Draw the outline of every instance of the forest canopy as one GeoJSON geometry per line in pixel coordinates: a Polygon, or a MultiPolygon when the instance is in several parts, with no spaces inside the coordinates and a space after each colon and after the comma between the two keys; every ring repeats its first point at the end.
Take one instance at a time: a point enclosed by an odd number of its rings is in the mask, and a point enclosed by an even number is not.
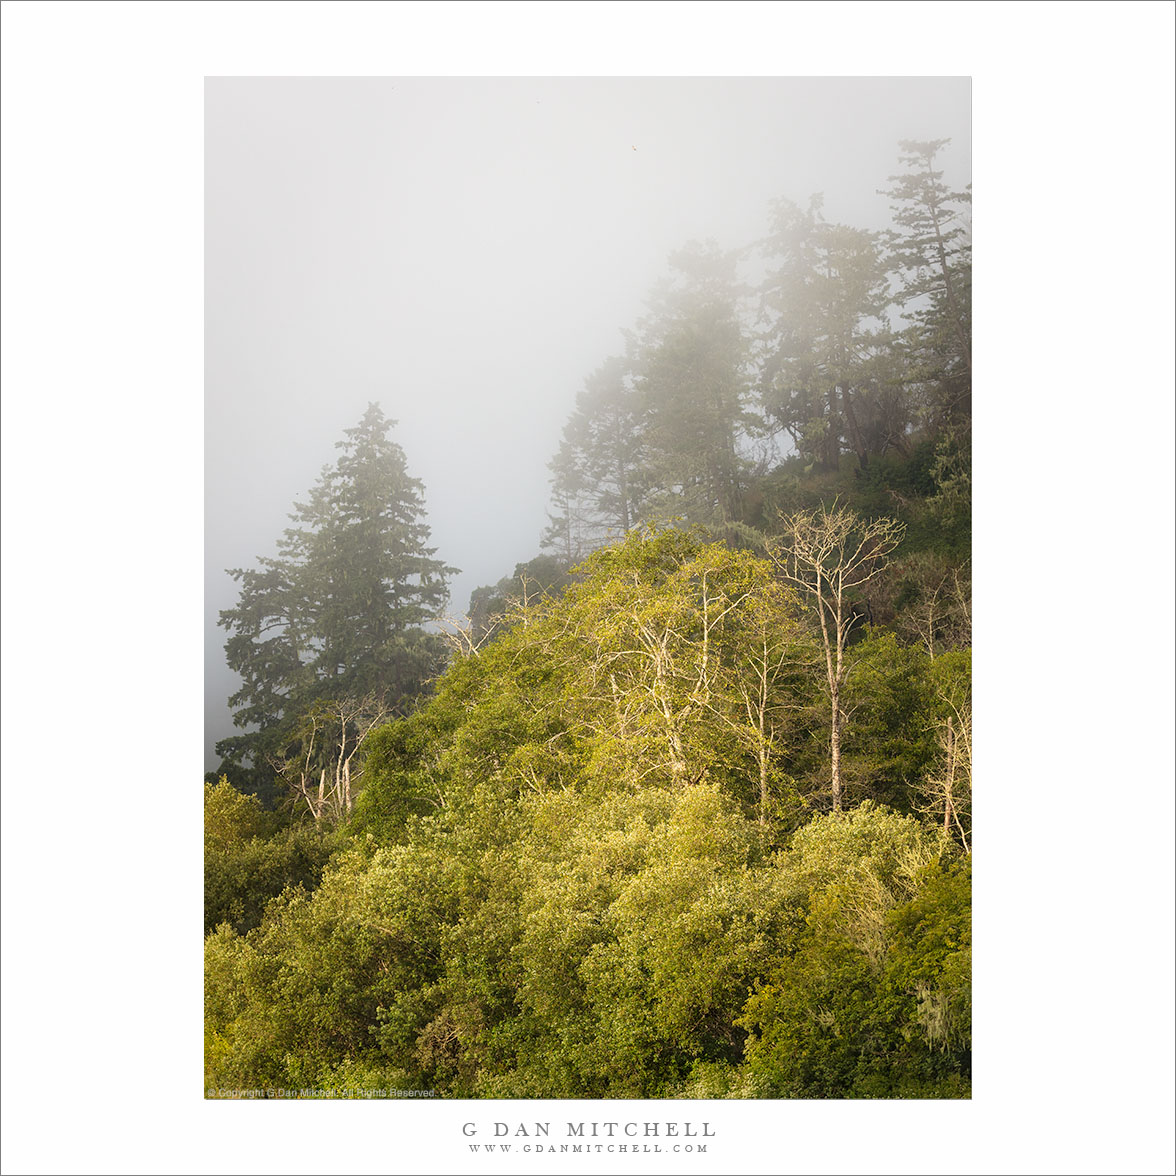
{"type": "Polygon", "coordinates": [[[450,1097],[957,1098],[970,1096],[971,675],[971,434],[970,193],[949,191],[935,165],[944,142],[905,143],[889,185],[893,228],[878,234],[826,221],[820,201],[774,204],[764,238],[738,254],[694,242],[677,253],[622,355],[606,357],[586,379],[553,460],[550,524],[536,557],[474,594],[465,622],[443,620],[450,569],[429,546],[423,492],[378,405],[369,407],[268,558],[234,572],[241,598],[222,614],[228,661],[245,682],[231,701],[241,734],[221,744],[222,767],[206,781],[206,1089],[431,1090],[450,1097]],[[754,254],[764,277],[749,285],[739,266],[754,254]]]}

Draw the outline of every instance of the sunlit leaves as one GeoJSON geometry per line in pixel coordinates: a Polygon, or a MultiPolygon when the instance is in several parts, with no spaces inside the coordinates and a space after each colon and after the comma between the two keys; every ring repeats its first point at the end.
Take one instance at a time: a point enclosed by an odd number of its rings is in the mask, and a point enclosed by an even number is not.
{"type": "MultiPolygon", "coordinates": [[[[637,532],[588,559],[563,594],[522,605],[497,638],[455,660],[426,707],[375,734],[351,841],[312,894],[292,888],[268,902],[261,924],[242,936],[223,926],[207,940],[209,1085],[320,1085],[351,1080],[436,1090],[449,1097],[855,1096],[959,1093],[966,1085],[967,902],[960,885],[937,882],[955,850],[937,829],[873,805],[803,823],[798,726],[790,718],[813,701],[800,661],[811,655],[796,619],[796,602],[767,562],[677,529],[637,532]],[[793,807],[788,823],[777,822],[788,783],[793,807]]],[[[900,648],[892,640],[872,642],[859,667],[893,695],[901,729],[934,721],[940,691],[967,678],[959,659],[900,648]]],[[[876,733],[891,719],[887,711],[868,717],[876,733]]],[[[248,805],[235,821],[248,832],[248,805]]]]}

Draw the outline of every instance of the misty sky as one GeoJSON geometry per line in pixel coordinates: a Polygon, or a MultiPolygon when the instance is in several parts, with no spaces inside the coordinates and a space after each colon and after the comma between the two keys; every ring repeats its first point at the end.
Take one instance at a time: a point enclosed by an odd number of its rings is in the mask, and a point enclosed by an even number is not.
{"type": "Polygon", "coordinates": [[[826,217],[870,229],[888,225],[887,177],[897,172],[898,139],[951,138],[943,163],[951,185],[970,182],[970,84],[967,78],[664,79],[225,78],[206,81],[206,769],[217,766],[212,744],[233,731],[226,702],[237,683],[225,665],[217,611],[236,602],[236,586],[224,570],[272,553],[292,506],[337,456],[334,445],[374,399],[399,423],[394,434],[426,489],[428,518],[439,557],[463,570],[452,584],[452,611],[465,611],[472,588],[495,581],[538,552],[548,504],[548,464],[585,376],[623,346],[621,331],[636,324],[652,285],[668,273],[667,255],[690,240],[711,238],[726,249],[747,245],[766,231],[769,201],[824,193],[826,217]]]}

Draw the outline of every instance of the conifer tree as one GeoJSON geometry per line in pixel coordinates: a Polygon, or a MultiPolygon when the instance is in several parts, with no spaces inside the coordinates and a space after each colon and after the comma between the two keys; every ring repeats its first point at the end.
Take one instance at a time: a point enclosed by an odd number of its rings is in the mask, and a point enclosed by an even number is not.
{"type": "Polygon", "coordinates": [[[644,520],[678,515],[726,534],[744,521],[744,493],[753,471],[747,441],[763,432],[763,422],[752,406],[749,345],[741,320],[735,255],[720,252],[713,244],[692,243],[671,257],[672,280],[662,285],[651,300],[651,312],[630,340],[643,423],[643,462],[645,482],[651,489],[645,501],[644,520]]]}
{"type": "Polygon", "coordinates": [[[771,232],[762,247],[773,267],[761,289],[764,309],[771,318],[760,389],[766,411],[790,436],[798,452],[825,469],[837,469],[842,448],[851,448],[864,471],[870,458],[893,448],[905,453],[908,410],[888,347],[890,340],[886,322],[889,293],[882,252],[875,234],[823,219],[820,198],[815,196],[806,210],[784,199],[774,205],[771,232]]]}
{"type": "Polygon", "coordinates": [[[370,404],[360,423],[336,445],[343,452],[333,467],[327,466],[305,502],[297,502],[275,557],[258,559],[258,568],[229,570],[241,589],[236,607],[221,611],[219,624],[230,633],[225,646],[228,664],[244,681],[230,700],[235,724],[248,732],[218,743],[218,754],[260,766],[266,758],[280,754],[302,715],[316,702],[376,695],[391,707],[417,692],[441,668],[442,644],[422,627],[440,611],[448,597],[447,578],[456,571],[435,558],[424,520],[423,483],[409,475],[404,450],[387,435],[395,423],[384,416],[378,404],[370,404]]]}
{"type": "Polygon", "coordinates": [[[586,379],[564,431],[559,451],[549,466],[553,473],[551,525],[544,537],[544,547],[559,553],[569,565],[605,543],[624,536],[639,520],[642,497],[642,422],[639,402],[628,380],[627,361],[612,356],[586,379]]]}
{"type": "Polygon", "coordinates": [[[902,141],[900,161],[907,171],[889,178],[893,186],[887,190],[898,231],[891,235],[891,265],[903,282],[899,297],[910,325],[906,333],[908,347],[917,364],[916,373],[928,388],[928,406],[932,425],[939,430],[967,428],[971,414],[971,285],[970,188],[953,192],[943,181],[943,171],[934,167],[936,157],[951,140],[902,141]]]}

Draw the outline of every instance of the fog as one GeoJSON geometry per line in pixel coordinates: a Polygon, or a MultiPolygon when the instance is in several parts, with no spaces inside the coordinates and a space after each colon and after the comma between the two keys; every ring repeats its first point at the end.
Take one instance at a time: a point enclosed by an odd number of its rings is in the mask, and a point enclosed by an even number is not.
{"type": "Polygon", "coordinates": [[[225,570],[273,553],[292,506],[336,457],[335,444],[374,400],[393,418],[412,473],[425,483],[428,518],[438,556],[462,571],[452,582],[452,609],[463,612],[474,587],[495,581],[538,552],[548,504],[548,464],[585,375],[623,348],[622,330],[634,325],[671,252],[693,239],[712,239],[725,249],[747,245],[766,232],[769,201],[824,193],[826,217],[870,229],[888,225],[887,177],[897,172],[898,139],[951,138],[943,159],[949,184],[970,181],[969,79],[655,79],[231,78],[206,82],[206,571],[206,768],[216,767],[213,744],[233,731],[226,700],[237,682],[225,665],[217,613],[236,600],[236,586],[225,570]]]}

